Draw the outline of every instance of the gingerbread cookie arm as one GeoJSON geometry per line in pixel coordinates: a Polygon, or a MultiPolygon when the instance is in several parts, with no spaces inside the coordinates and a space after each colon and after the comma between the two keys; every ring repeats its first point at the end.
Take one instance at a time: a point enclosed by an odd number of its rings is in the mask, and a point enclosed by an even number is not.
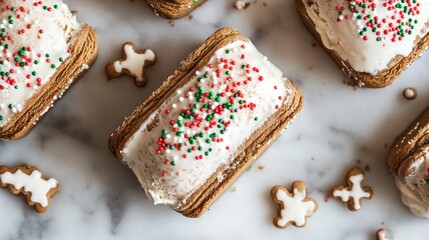
{"type": "Polygon", "coordinates": [[[147,78],[145,73],[147,67],[156,64],[156,56],[154,52],[150,49],[138,50],[135,44],[131,42],[126,42],[122,47],[122,58],[113,60],[107,65],[105,70],[110,79],[113,78],[117,78],[125,74],[134,78],[137,87],[144,87],[147,83],[147,78]]]}
{"type": "Polygon", "coordinates": [[[317,202],[313,199],[306,196],[306,186],[304,182],[300,181],[295,181],[292,186],[292,192],[290,192],[285,188],[281,186],[276,186],[272,188],[271,193],[273,199],[275,203],[279,205],[278,213],[277,217],[273,219],[273,224],[278,228],[282,229],[286,228],[291,225],[302,228],[306,226],[307,220],[313,213],[317,211],[318,207],[317,202]]]}
{"type": "Polygon", "coordinates": [[[333,188],[331,194],[334,198],[339,198],[347,204],[349,210],[356,211],[360,209],[362,202],[362,198],[371,199],[373,195],[373,191],[371,187],[365,186],[363,185],[363,181],[365,177],[364,172],[359,168],[353,168],[347,173],[346,180],[346,186],[338,186],[333,188]]]}
{"type": "Polygon", "coordinates": [[[59,189],[59,185],[56,179],[43,177],[40,171],[36,168],[32,166],[28,165],[23,165],[13,168],[9,168],[5,166],[0,166],[0,186],[4,188],[8,188],[11,193],[15,195],[19,195],[21,194],[25,196],[27,200],[27,204],[34,207],[37,212],[42,213],[48,210],[51,198],[57,193],[59,189]]]}

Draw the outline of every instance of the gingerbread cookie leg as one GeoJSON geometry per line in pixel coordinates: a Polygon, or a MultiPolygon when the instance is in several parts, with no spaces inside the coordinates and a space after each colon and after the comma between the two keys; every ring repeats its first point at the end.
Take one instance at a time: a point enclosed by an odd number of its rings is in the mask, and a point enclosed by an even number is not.
{"type": "Polygon", "coordinates": [[[23,194],[27,199],[27,204],[30,206],[34,206],[37,212],[41,213],[46,212],[49,206],[50,200],[59,190],[59,185],[57,180],[50,178],[43,177],[40,171],[36,168],[29,165],[23,165],[13,168],[9,168],[5,166],[0,166],[0,186],[4,188],[8,188],[12,194],[16,195],[23,194]]]}
{"type": "Polygon", "coordinates": [[[136,86],[141,88],[147,84],[147,78],[145,72],[146,67],[156,64],[156,57],[154,53],[151,49],[137,50],[135,43],[128,42],[123,45],[122,58],[111,61],[106,67],[106,74],[111,78],[117,78],[125,74],[134,77],[136,86]]]}

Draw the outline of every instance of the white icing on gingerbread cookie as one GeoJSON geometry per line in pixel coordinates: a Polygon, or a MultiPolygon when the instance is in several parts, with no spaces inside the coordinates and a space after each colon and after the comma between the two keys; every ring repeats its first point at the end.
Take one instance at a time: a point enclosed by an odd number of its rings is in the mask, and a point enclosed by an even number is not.
{"type": "Polygon", "coordinates": [[[389,240],[387,235],[387,231],[384,229],[382,228],[378,230],[377,233],[377,240],[389,240]]]}
{"type": "Polygon", "coordinates": [[[122,59],[115,60],[110,63],[106,68],[106,72],[110,77],[115,78],[125,74],[129,75],[135,78],[136,85],[140,87],[146,85],[147,81],[145,74],[145,69],[146,67],[155,63],[156,59],[155,53],[150,49],[146,49],[141,51],[136,49],[136,47],[132,42],[128,42],[123,45],[123,49],[122,53],[123,57],[122,59]]]}
{"type": "Polygon", "coordinates": [[[287,189],[280,186],[277,186],[272,189],[272,194],[274,201],[280,205],[279,216],[274,219],[274,225],[279,228],[285,228],[291,224],[295,225],[297,227],[304,227],[306,224],[306,219],[312,215],[316,211],[318,207],[317,202],[310,198],[306,198],[306,186],[304,182],[298,181],[293,183],[293,190],[291,194],[287,189]]]}
{"type": "Polygon", "coordinates": [[[8,187],[12,193],[16,195],[21,193],[25,195],[28,199],[29,205],[36,205],[36,209],[40,212],[43,212],[47,210],[49,203],[49,198],[53,195],[58,191],[58,181],[52,178],[48,179],[43,178],[41,172],[35,168],[30,166],[26,165],[10,169],[4,166],[0,167],[0,186],[4,187],[8,187]]]}
{"type": "Polygon", "coordinates": [[[35,203],[39,203],[40,205],[44,207],[48,206],[48,200],[47,195],[50,190],[56,187],[58,183],[55,179],[51,178],[48,180],[41,179],[42,175],[38,170],[33,171],[30,175],[23,173],[20,169],[14,173],[6,172],[0,175],[1,181],[5,184],[9,184],[13,185],[15,189],[19,190],[23,188],[27,192],[31,193],[31,197],[30,200],[35,203]]]}
{"type": "Polygon", "coordinates": [[[364,173],[361,169],[357,168],[353,168],[348,172],[346,180],[347,184],[347,187],[341,186],[335,187],[332,192],[332,195],[337,198],[341,198],[342,202],[347,202],[349,209],[353,211],[359,210],[361,207],[361,199],[364,198],[371,199],[373,193],[370,187],[363,186],[362,181],[363,183],[364,177],[364,173]]]}

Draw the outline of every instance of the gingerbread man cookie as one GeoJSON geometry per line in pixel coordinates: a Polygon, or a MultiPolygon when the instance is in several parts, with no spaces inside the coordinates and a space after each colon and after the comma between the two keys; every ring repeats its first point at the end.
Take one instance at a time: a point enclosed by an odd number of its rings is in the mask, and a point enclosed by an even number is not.
{"type": "Polygon", "coordinates": [[[375,239],[380,240],[389,240],[387,233],[388,232],[384,229],[382,228],[378,230],[377,233],[376,237],[378,237],[375,239]]]}
{"type": "Polygon", "coordinates": [[[300,228],[305,227],[308,216],[309,217],[318,210],[318,205],[316,201],[306,196],[306,184],[301,181],[295,181],[292,186],[292,192],[290,192],[285,188],[281,186],[276,186],[272,188],[271,193],[273,199],[276,203],[280,205],[278,212],[278,216],[273,221],[274,225],[278,228],[284,229],[285,228],[292,224],[293,225],[300,228]]]}
{"type": "Polygon", "coordinates": [[[336,198],[340,198],[343,202],[347,203],[348,208],[352,211],[358,211],[361,207],[361,202],[362,198],[371,199],[373,194],[372,188],[367,186],[363,186],[363,182],[365,175],[363,171],[359,168],[355,167],[350,170],[347,174],[346,179],[346,186],[338,186],[333,188],[332,192],[332,196],[336,198]]]}
{"type": "Polygon", "coordinates": [[[52,178],[48,179],[42,176],[41,172],[37,170],[37,168],[27,165],[23,165],[13,168],[9,168],[5,166],[0,166],[0,186],[4,188],[8,188],[12,194],[16,195],[23,194],[27,199],[27,204],[30,206],[34,206],[37,212],[42,213],[48,210],[51,197],[52,197],[58,192],[59,188],[58,181],[52,178]]]}
{"type": "Polygon", "coordinates": [[[111,78],[116,78],[121,76],[124,74],[134,77],[136,86],[141,88],[147,84],[147,78],[145,74],[145,68],[156,63],[156,57],[154,53],[151,49],[137,50],[136,45],[130,42],[128,42],[123,45],[122,50],[122,58],[111,61],[106,67],[106,71],[107,75],[111,78]]]}

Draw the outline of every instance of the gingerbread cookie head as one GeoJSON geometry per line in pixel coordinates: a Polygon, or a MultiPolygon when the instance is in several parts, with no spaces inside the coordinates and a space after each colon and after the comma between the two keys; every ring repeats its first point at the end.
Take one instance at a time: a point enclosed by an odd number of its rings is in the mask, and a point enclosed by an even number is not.
{"type": "Polygon", "coordinates": [[[147,83],[147,78],[145,74],[145,68],[156,63],[156,57],[153,51],[149,49],[139,50],[136,47],[134,43],[128,42],[123,45],[122,50],[122,58],[111,61],[106,67],[106,74],[111,78],[116,78],[121,76],[125,74],[134,78],[136,86],[141,87],[145,86],[147,83]]]}
{"type": "Polygon", "coordinates": [[[293,225],[300,228],[305,227],[307,218],[311,217],[313,213],[317,211],[318,205],[316,201],[306,196],[306,184],[301,181],[295,181],[292,186],[292,191],[290,192],[285,188],[281,186],[276,186],[272,188],[271,193],[273,199],[275,203],[279,204],[278,216],[273,220],[273,224],[278,228],[284,229],[285,228],[292,224],[293,225]]]}
{"type": "Polygon", "coordinates": [[[364,173],[361,169],[356,167],[351,169],[347,174],[346,179],[346,186],[338,186],[332,189],[332,196],[336,198],[340,198],[343,202],[347,203],[348,208],[352,211],[358,211],[361,207],[361,200],[364,198],[371,199],[373,194],[372,188],[367,186],[363,186],[363,181],[365,177],[364,173]]]}
{"type": "Polygon", "coordinates": [[[0,186],[4,188],[8,188],[12,194],[16,195],[23,194],[27,199],[27,204],[30,206],[34,206],[37,212],[42,213],[46,211],[49,207],[50,199],[58,192],[59,188],[58,181],[52,178],[49,179],[42,176],[41,172],[37,170],[37,168],[27,165],[24,165],[9,169],[7,166],[0,166],[0,186]]]}

